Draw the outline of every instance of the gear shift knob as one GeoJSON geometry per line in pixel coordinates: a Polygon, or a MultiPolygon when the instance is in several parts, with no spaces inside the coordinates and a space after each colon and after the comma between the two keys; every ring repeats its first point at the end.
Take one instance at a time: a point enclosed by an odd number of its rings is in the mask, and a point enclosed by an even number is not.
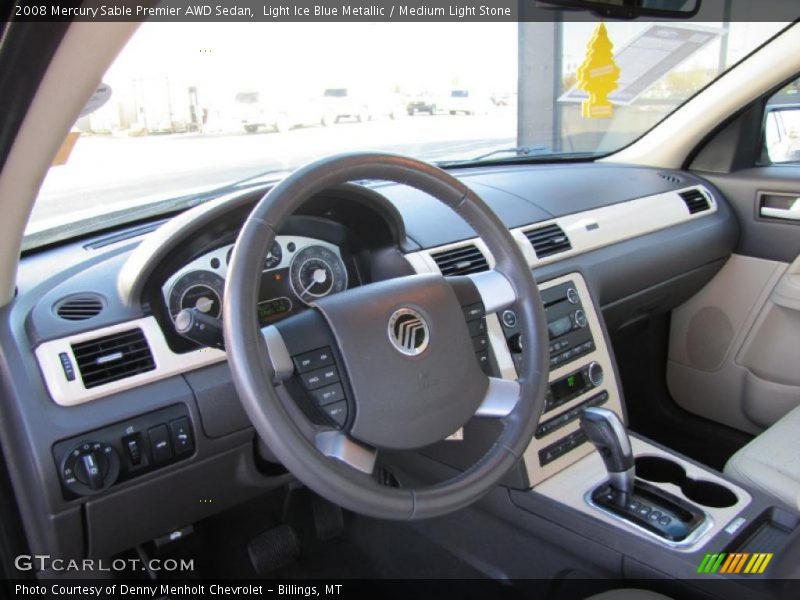
{"type": "Polygon", "coordinates": [[[635,473],[634,457],[625,426],[615,412],[608,409],[596,407],[586,408],[581,414],[580,419],[581,428],[589,440],[594,444],[601,456],[607,469],[611,486],[615,491],[628,495],[633,492],[635,473]]]}

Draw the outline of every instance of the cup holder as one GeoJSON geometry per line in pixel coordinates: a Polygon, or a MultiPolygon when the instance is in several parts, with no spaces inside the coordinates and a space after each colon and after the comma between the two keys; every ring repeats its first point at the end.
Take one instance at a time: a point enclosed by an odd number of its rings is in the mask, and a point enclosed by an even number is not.
{"type": "Polygon", "coordinates": [[[704,506],[716,508],[726,508],[735,505],[738,501],[737,496],[728,488],[710,481],[692,479],[688,477],[685,470],[680,464],[668,459],[652,456],[642,456],[635,459],[636,473],[637,477],[653,483],[670,483],[679,487],[686,498],[704,506]]]}

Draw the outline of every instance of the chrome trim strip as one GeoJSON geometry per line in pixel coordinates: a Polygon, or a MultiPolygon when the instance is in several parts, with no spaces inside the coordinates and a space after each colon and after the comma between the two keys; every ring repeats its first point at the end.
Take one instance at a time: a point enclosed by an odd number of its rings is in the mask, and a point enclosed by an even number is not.
{"type": "Polygon", "coordinates": [[[520,398],[521,388],[518,381],[489,377],[489,386],[482,402],[474,415],[481,417],[504,417],[510,414],[516,406],[520,398]]]}
{"type": "Polygon", "coordinates": [[[360,444],[339,431],[325,431],[317,434],[315,440],[316,447],[323,455],[340,460],[351,467],[368,475],[373,472],[377,457],[377,451],[360,444]]]}
{"type": "Polygon", "coordinates": [[[513,287],[506,276],[495,270],[490,270],[482,272],[468,275],[477,288],[483,302],[486,313],[488,314],[497,312],[510,306],[516,301],[516,294],[513,287]]]}
{"type": "Polygon", "coordinates": [[[283,338],[279,330],[273,325],[262,328],[262,335],[265,341],[271,365],[274,372],[273,382],[277,383],[283,381],[291,377],[294,372],[294,365],[290,354],[283,338]]]}

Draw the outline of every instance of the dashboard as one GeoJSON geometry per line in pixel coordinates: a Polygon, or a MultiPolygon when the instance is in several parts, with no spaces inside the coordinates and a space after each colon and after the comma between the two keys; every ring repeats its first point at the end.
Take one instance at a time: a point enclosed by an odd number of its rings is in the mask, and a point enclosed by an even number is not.
{"type": "MultiPolygon", "coordinates": [[[[32,551],[67,556],[106,556],[197,521],[285,483],[291,478],[259,443],[236,394],[222,349],[200,347],[177,334],[175,319],[186,309],[219,319],[234,242],[246,216],[270,185],[236,192],[162,220],[80,240],[23,257],[18,278],[18,294],[0,327],[2,369],[25,375],[9,379],[0,417],[14,435],[4,444],[9,464],[30,467],[12,474],[32,551]],[[95,350],[107,361],[101,383],[87,386],[86,358],[95,350]],[[86,478],[86,460],[102,466],[103,480],[86,478]]],[[[526,490],[588,452],[588,445],[576,436],[578,407],[598,402],[624,414],[625,404],[619,385],[609,337],[624,331],[638,317],[670,311],[702,288],[728,259],[737,241],[738,225],[726,201],[710,183],[689,173],[607,165],[575,164],[469,168],[455,173],[498,214],[520,246],[544,292],[551,329],[551,386],[547,412],[527,455],[507,485],[526,490]]],[[[427,195],[400,185],[369,182],[328,191],[309,201],[287,224],[264,259],[257,309],[262,325],[307,309],[318,298],[377,281],[418,273],[462,274],[491,268],[494,259],[469,225],[427,195]]],[[[473,342],[481,364],[495,376],[515,378],[517,354],[525,350],[512,315],[491,315],[475,323],[473,342]]],[[[449,444],[435,451],[443,462],[458,466],[464,446],[449,444]]],[[[464,437],[491,441],[491,431],[464,437]]]]}

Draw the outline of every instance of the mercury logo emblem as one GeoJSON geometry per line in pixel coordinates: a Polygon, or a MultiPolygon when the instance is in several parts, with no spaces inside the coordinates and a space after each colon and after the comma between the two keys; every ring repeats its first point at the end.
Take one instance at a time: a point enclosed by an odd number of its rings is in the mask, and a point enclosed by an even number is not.
{"type": "Polygon", "coordinates": [[[409,356],[416,356],[422,353],[428,347],[430,335],[428,325],[422,316],[412,309],[403,308],[394,312],[389,320],[388,329],[389,338],[393,346],[402,353],[409,356]]]}

